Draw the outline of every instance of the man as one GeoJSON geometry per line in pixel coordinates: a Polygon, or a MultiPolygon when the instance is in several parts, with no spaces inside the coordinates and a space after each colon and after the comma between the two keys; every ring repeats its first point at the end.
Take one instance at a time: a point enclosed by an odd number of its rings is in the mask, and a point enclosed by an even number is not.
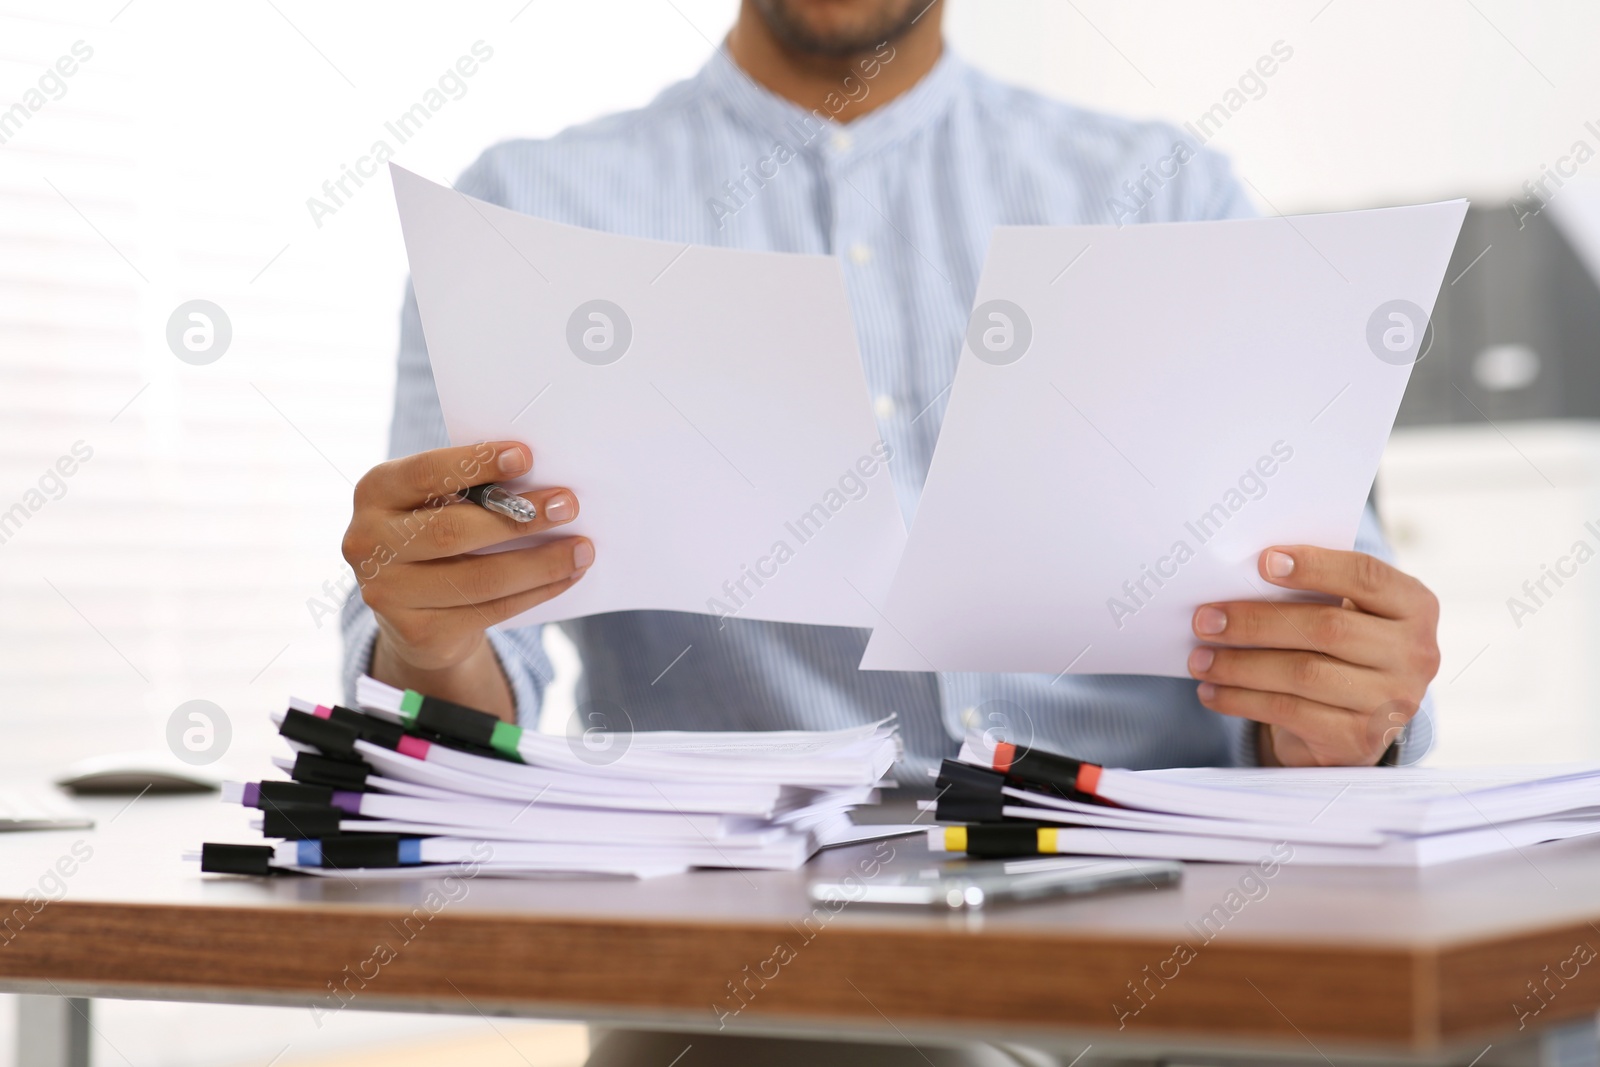
{"type": "MultiPolygon", "coordinates": [[[[1154,183],[1148,174],[1185,140],[1175,128],[1091,114],[981,76],[942,49],[938,0],[745,0],[725,44],[693,79],[669,88],[646,108],[574,128],[546,142],[511,142],[491,148],[460,179],[461,191],[518,210],[572,224],[670,241],[841,255],[865,367],[900,502],[910,516],[926,476],[982,260],[994,225],[1210,220],[1253,213],[1222,158],[1186,144],[1177,176],[1154,183]]],[[[1342,603],[1231,603],[1202,606],[1194,615],[1193,679],[858,672],[865,632],[659,612],[614,613],[564,624],[584,663],[578,701],[622,707],[635,728],[830,728],[898,713],[907,751],[902,780],[917,784],[969,727],[1002,726],[1037,745],[1112,765],[1365,764],[1420,755],[1426,730],[1407,729],[1437,668],[1436,599],[1418,582],[1381,561],[1382,541],[1369,512],[1355,552],[1273,545],[1260,556],[1260,577],[1279,587],[1330,594],[1342,603]]],[[[582,536],[484,557],[463,554],[529,531],[472,505],[444,507],[413,535],[399,536],[400,523],[478,463],[482,481],[537,470],[537,457],[517,441],[448,449],[413,297],[407,295],[390,460],[362,478],[343,550],[363,583],[347,608],[348,680],[360,672],[532,723],[551,672],[536,629],[503,632],[491,627],[572,587],[606,549],[582,536]]],[[[530,492],[547,528],[572,521],[582,503],[568,489],[530,492]]]]}

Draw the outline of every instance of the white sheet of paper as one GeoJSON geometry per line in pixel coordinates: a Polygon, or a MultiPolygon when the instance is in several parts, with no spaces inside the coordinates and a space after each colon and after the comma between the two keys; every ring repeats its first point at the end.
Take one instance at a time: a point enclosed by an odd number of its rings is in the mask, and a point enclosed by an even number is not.
{"type": "Polygon", "coordinates": [[[1303,543],[1349,549],[1414,360],[1467,206],[1451,203],[1283,218],[1128,226],[998,228],[993,236],[940,438],[905,553],[861,665],[865,669],[1186,675],[1193,609],[1209,601],[1288,597],[1258,577],[1256,557],[1270,545],[1303,543]]]}
{"type": "Polygon", "coordinates": [[[801,623],[866,627],[875,621],[905,537],[859,356],[839,264],[831,257],[733,250],[624,237],[556,223],[492,206],[393,166],[392,173],[419,308],[448,433],[456,445],[512,438],[532,447],[535,469],[511,488],[570,486],[580,501],[580,518],[547,536],[588,535],[596,545],[596,562],[576,587],[509,622],[509,626],[633,609],[676,610],[801,623]]]}

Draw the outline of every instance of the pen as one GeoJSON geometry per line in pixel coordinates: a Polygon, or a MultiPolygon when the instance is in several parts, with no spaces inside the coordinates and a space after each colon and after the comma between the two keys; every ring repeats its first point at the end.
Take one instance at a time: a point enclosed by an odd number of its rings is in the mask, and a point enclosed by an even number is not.
{"type": "Polygon", "coordinates": [[[1058,827],[1041,826],[1032,822],[1009,822],[934,827],[929,830],[929,850],[933,852],[962,852],[977,858],[1005,858],[1057,854],[1067,851],[1059,848],[1058,827]]]}
{"type": "Polygon", "coordinates": [[[1073,799],[1096,799],[1102,768],[1094,764],[1036,749],[1020,748],[1013,743],[1001,741],[995,744],[990,761],[992,770],[1000,772],[1015,783],[1044,791],[1054,791],[1073,799]]]}
{"type": "Polygon", "coordinates": [[[271,714],[282,736],[293,742],[311,746],[324,756],[340,760],[359,760],[363,758],[356,746],[358,740],[420,759],[429,741],[479,756],[521,761],[516,745],[521,729],[488,716],[495,725],[482,732],[483,744],[474,743],[469,734],[464,740],[460,733],[442,733],[432,727],[432,720],[420,722],[402,715],[381,718],[341,706],[327,707],[291,698],[289,709],[271,714]]]}
{"type": "Polygon", "coordinates": [[[413,690],[399,690],[363,675],[358,684],[357,702],[369,712],[401,725],[404,729],[421,731],[480,749],[490,750],[509,760],[524,762],[518,748],[523,732],[522,728],[483,711],[425,695],[413,690]]]}
{"type": "Polygon", "coordinates": [[[537,509],[532,503],[495,483],[487,483],[469,488],[462,493],[465,499],[486,509],[521,523],[531,522],[538,518],[537,509]]]}
{"type": "Polygon", "coordinates": [[[273,845],[203,844],[201,854],[201,871],[211,873],[268,875],[273,868],[294,867],[365,868],[412,866],[422,864],[422,839],[380,834],[292,840],[273,845]]]}
{"type": "Polygon", "coordinates": [[[331,787],[293,781],[280,781],[271,780],[259,782],[223,782],[221,792],[223,801],[263,810],[273,810],[283,807],[319,807],[336,806],[336,793],[342,797],[345,791],[336,791],[331,787]]]}
{"type": "Polygon", "coordinates": [[[298,752],[291,761],[274,756],[274,763],[289,774],[295,781],[307,784],[325,786],[341,790],[359,790],[363,788],[371,768],[366,762],[358,760],[334,759],[308,752],[298,752]]]}

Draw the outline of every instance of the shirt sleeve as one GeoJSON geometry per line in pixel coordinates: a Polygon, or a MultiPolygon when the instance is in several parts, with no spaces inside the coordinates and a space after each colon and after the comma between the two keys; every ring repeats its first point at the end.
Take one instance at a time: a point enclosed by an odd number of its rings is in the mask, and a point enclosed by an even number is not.
{"type": "MultiPolygon", "coordinates": [[[[1433,746],[1435,715],[1430,687],[1423,698],[1415,716],[1406,724],[1397,721],[1385,728],[1394,730],[1390,740],[1399,747],[1394,763],[1398,765],[1413,765],[1420,761],[1433,746]]],[[[1376,510],[1369,500],[1358,531],[1355,548],[1392,564],[1395,557],[1382,532],[1376,510]]]]}
{"type": "Polygon", "coordinates": [[[1238,219],[1259,217],[1261,213],[1247,193],[1244,185],[1235,173],[1227,155],[1205,148],[1199,148],[1194,164],[1199,172],[1198,188],[1195,192],[1199,209],[1197,218],[1205,220],[1238,219]]]}
{"type": "MultiPolygon", "coordinates": [[[[429,361],[413,287],[408,280],[402,309],[395,395],[388,450],[390,459],[446,446],[449,442],[429,361]]],[[[542,645],[541,626],[513,628],[490,627],[486,634],[512,691],[519,724],[536,727],[543,695],[554,671],[542,645]]],[[[379,624],[356,588],[344,603],[341,620],[344,642],[343,686],[347,701],[353,700],[356,682],[368,670],[379,624]]],[[[465,173],[456,186],[462,191],[489,201],[496,199],[487,161],[481,160],[465,173]]]]}

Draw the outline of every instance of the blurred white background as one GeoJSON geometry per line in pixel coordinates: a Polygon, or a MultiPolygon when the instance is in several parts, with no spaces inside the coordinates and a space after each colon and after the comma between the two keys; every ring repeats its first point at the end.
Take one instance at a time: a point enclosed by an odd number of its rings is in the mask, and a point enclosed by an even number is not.
{"type": "MultiPolygon", "coordinates": [[[[0,131],[0,515],[22,502],[27,516],[0,533],[0,775],[41,775],[82,754],[162,746],[166,719],[181,702],[202,697],[225,708],[235,732],[230,762],[257,767],[270,740],[266,712],[290,693],[332,699],[339,651],[334,601],[350,578],[337,550],[353,481],[383,454],[405,261],[391,193],[381,172],[318,224],[306,206],[377,140],[478,41],[493,55],[394,157],[427,177],[450,181],[490,142],[548,135],[574,122],[639,104],[701,64],[732,20],[736,0],[311,4],[307,0],[0,2],[0,114],[42,89],[43,103],[0,131]],[[164,334],[176,306],[197,297],[218,303],[232,320],[232,345],[217,363],[193,367],[173,357],[164,334]],[[28,492],[75,445],[93,456],[35,509],[28,492]],[[49,82],[58,58],[77,55],[75,74],[49,82]]],[[[950,0],[946,26],[952,47],[992,73],[1094,108],[1185,123],[1211,109],[1278,40],[1294,54],[1215,136],[1268,214],[1467,195],[1500,204],[1600,125],[1600,6],[1572,0],[1276,0],[1197,4],[1175,0],[950,0]]],[[[101,1061],[134,1065],[265,1062],[279,1049],[266,1016],[241,1009],[113,1006],[104,1013],[101,1061]]],[[[1479,626],[1505,628],[1508,639],[1478,652],[1500,680],[1493,699],[1517,702],[1519,662],[1563,678],[1591,653],[1565,624],[1516,631],[1501,614],[1479,626]]],[[[1504,572],[1481,598],[1493,608],[1570,537],[1522,511],[1506,519],[1504,572]]],[[[1451,687],[1470,687],[1479,632],[1448,639],[1440,695],[1443,734],[1451,736],[1451,687]]],[[[1478,704],[1445,752],[1471,759],[1504,731],[1478,704]]],[[[1548,730],[1517,730],[1528,759],[1570,755],[1569,739],[1548,730]]],[[[345,1042],[400,1036],[395,1019],[374,1018],[345,1042]]],[[[1502,508],[1489,496],[1448,522],[1469,525],[1502,508]]],[[[1595,588],[1567,601],[1582,620],[1594,618],[1595,588]]],[[[1425,526],[1443,512],[1411,509],[1403,492],[1395,507],[1425,526]]]]}

